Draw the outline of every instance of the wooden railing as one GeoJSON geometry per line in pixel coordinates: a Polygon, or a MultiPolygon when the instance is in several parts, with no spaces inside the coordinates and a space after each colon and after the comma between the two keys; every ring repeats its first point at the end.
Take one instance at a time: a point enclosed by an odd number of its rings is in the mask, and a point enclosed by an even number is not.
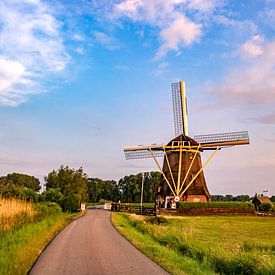
{"type": "Polygon", "coordinates": [[[132,213],[136,214],[141,215],[153,216],[156,215],[156,211],[154,207],[149,207],[130,205],[126,204],[112,203],[112,207],[111,210],[115,212],[123,212],[132,213]]]}

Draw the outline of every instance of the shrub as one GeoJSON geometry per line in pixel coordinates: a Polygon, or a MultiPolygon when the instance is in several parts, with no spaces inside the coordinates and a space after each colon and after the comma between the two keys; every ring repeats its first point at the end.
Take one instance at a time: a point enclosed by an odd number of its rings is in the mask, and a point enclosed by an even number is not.
{"type": "Polygon", "coordinates": [[[63,211],[68,212],[77,212],[79,209],[80,208],[81,196],[77,194],[72,194],[64,198],[61,202],[61,206],[63,211]]]}
{"type": "Polygon", "coordinates": [[[61,193],[59,189],[56,189],[50,188],[46,190],[43,194],[45,201],[51,202],[55,202],[59,204],[61,204],[62,200],[64,199],[64,195],[61,193]]]}
{"type": "Polygon", "coordinates": [[[33,189],[25,188],[24,189],[23,194],[23,198],[27,200],[27,201],[36,202],[38,201],[38,196],[34,190],[33,189]]]}
{"type": "Polygon", "coordinates": [[[259,205],[259,209],[260,211],[269,212],[272,210],[272,205],[269,203],[262,203],[259,205]]]}
{"type": "Polygon", "coordinates": [[[44,203],[37,203],[35,206],[38,213],[39,217],[44,217],[50,215],[54,215],[59,213],[63,211],[62,210],[60,206],[57,203],[53,202],[48,202],[44,203]]]}

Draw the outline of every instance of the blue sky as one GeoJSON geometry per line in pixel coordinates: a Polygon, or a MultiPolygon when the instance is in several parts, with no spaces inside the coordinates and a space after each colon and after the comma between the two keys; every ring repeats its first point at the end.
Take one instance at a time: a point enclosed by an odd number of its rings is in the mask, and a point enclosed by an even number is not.
{"type": "Polygon", "coordinates": [[[257,1],[184,0],[133,0],[105,1],[87,0],[76,1],[0,0],[0,175],[15,171],[30,174],[43,178],[47,173],[63,164],[77,168],[82,166],[89,176],[116,179],[128,174],[156,169],[152,160],[125,161],[122,150],[123,146],[168,142],[174,135],[170,83],[181,79],[186,82],[189,114],[189,135],[249,130],[252,144],[227,149],[220,152],[204,171],[211,194],[252,194],[268,189],[270,195],[275,193],[275,6],[275,0],[257,1]]]}

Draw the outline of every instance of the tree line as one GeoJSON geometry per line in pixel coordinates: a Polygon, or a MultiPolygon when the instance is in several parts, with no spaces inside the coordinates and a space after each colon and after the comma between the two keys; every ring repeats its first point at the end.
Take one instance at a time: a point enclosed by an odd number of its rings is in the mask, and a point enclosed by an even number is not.
{"type": "MultiPolygon", "coordinates": [[[[61,166],[59,169],[51,171],[44,179],[46,186],[46,190],[41,194],[37,194],[41,187],[39,179],[33,176],[17,173],[10,174],[0,177],[0,196],[5,197],[13,197],[35,202],[55,202],[59,204],[64,211],[74,212],[80,207],[80,203],[97,203],[101,201],[126,202],[140,202],[141,190],[143,177],[142,173],[123,177],[118,182],[113,180],[105,180],[97,178],[91,178],[84,172],[82,168],[74,169],[67,166],[61,166]]],[[[156,188],[160,181],[162,175],[158,172],[151,172],[144,175],[144,182],[143,201],[148,202],[154,202],[156,188]]]]}
{"type": "MultiPolygon", "coordinates": [[[[59,204],[63,210],[72,212],[77,210],[82,202],[97,203],[101,201],[106,201],[135,203],[140,202],[143,177],[142,173],[126,176],[117,181],[111,180],[105,180],[97,178],[91,178],[84,172],[82,168],[74,169],[67,166],[61,166],[59,169],[51,171],[44,179],[46,185],[46,189],[42,194],[38,194],[40,187],[40,183],[39,179],[33,176],[17,173],[10,174],[0,177],[0,196],[7,197],[14,197],[35,202],[55,202],[59,204]]],[[[158,172],[145,173],[144,180],[143,202],[154,202],[156,190],[161,180],[161,174],[158,172]]],[[[236,196],[230,195],[211,195],[211,201],[248,201],[251,199],[249,195],[240,195],[236,196]]],[[[270,200],[275,201],[275,196],[272,196],[270,200]]]]}

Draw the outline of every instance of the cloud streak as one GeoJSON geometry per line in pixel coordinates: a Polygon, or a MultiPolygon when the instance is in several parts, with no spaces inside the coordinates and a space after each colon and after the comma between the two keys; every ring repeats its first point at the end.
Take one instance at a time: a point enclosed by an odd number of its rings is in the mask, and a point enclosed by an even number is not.
{"type": "Polygon", "coordinates": [[[61,36],[60,30],[62,25],[51,13],[49,8],[39,0],[29,0],[19,1],[13,0],[5,1],[0,2],[0,68],[0,104],[5,105],[15,106],[27,100],[29,95],[39,93],[43,91],[40,82],[44,77],[50,74],[62,72],[66,67],[69,61],[69,56],[66,52],[61,36]]]}
{"type": "Polygon", "coordinates": [[[240,46],[239,55],[243,60],[243,64],[238,68],[229,73],[220,84],[211,84],[208,86],[208,90],[220,103],[224,102],[227,106],[240,105],[248,111],[249,111],[249,118],[257,121],[261,123],[275,124],[275,45],[275,41],[265,41],[261,36],[255,36],[250,39],[240,46]]]}

